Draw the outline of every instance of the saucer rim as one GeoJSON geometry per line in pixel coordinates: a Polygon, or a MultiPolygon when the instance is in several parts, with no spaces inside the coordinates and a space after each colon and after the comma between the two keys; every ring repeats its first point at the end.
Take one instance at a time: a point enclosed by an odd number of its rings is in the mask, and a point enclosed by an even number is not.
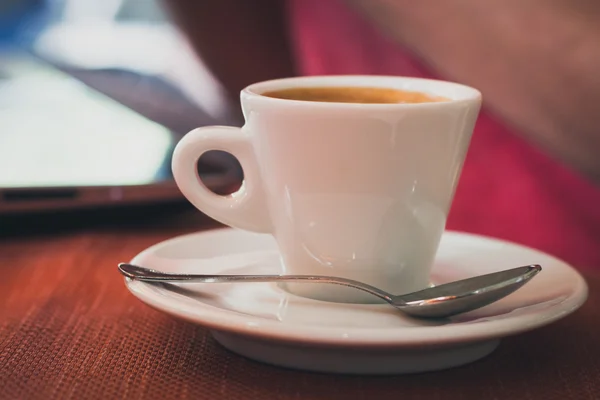
{"type": "MultiPolygon", "coordinates": [[[[153,308],[179,318],[205,327],[209,329],[262,340],[275,340],[288,343],[332,346],[341,347],[417,347],[433,345],[452,345],[477,341],[492,340],[521,333],[545,326],[569,315],[578,309],[588,298],[588,286],[582,275],[574,268],[562,260],[539,250],[509,241],[486,236],[456,231],[446,230],[443,234],[471,240],[493,242],[538,255],[555,263],[554,268],[563,268],[569,271],[575,281],[573,290],[565,300],[544,310],[497,320],[432,326],[388,328],[384,330],[373,328],[350,328],[292,325],[279,321],[274,321],[217,307],[198,301],[198,310],[202,309],[202,315],[185,311],[160,300],[160,296],[150,295],[144,289],[150,287],[154,290],[159,290],[151,283],[124,279],[126,287],[137,298],[153,308]]],[[[197,237],[219,235],[225,236],[241,232],[251,235],[264,235],[225,227],[177,236],[155,244],[142,251],[131,260],[132,263],[143,263],[145,259],[159,248],[192,236],[197,237]]],[[[390,307],[387,305],[373,305],[377,307],[390,307]]]]}

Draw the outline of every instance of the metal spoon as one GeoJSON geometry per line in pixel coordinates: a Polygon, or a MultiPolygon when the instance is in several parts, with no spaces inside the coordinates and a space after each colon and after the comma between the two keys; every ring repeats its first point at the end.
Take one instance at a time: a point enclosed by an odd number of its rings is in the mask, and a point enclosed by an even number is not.
{"type": "Polygon", "coordinates": [[[191,282],[214,283],[249,282],[302,282],[335,284],[354,288],[371,294],[385,301],[408,315],[423,318],[438,318],[447,317],[476,309],[490,304],[510,294],[525,284],[543,269],[538,265],[531,265],[478,276],[436,286],[415,292],[398,296],[390,294],[380,289],[364,283],[344,278],[325,276],[293,275],[213,275],[191,274],[176,274],[166,273],[122,262],[118,267],[120,272],[126,277],[131,279],[152,282],[191,282]]]}

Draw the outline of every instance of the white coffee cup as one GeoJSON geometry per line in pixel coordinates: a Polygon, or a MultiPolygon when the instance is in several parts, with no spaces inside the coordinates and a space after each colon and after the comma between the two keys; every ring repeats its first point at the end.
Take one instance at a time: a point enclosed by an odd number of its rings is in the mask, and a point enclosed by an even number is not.
{"type": "MultiPolygon", "coordinates": [[[[401,77],[373,76],[321,76],[280,79],[253,84],[241,91],[241,101],[246,123],[242,128],[214,126],[195,129],[184,137],[175,148],[172,166],[175,179],[181,191],[194,206],[209,216],[230,226],[252,231],[272,234],[278,244],[286,273],[340,276],[365,282],[395,294],[405,293],[425,288],[430,284],[429,275],[445,224],[481,103],[481,94],[473,88],[451,82],[401,77]],[[298,87],[325,87],[329,86],[394,88],[445,97],[449,101],[405,104],[366,104],[318,102],[278,99],[261,95],[265,92],[298,87]],[[245,178],[240,190],[228,196],[220,196],[207,189],[199,180],[196,167],[197,159],[208,150],[222,150],[235,155],[242,166],[245,178]]],[[[350,289],[330,285],[294,284],[288,289],[299,295],[327,300],[344,301],[364,301],[371,298],[350,289]]]]}

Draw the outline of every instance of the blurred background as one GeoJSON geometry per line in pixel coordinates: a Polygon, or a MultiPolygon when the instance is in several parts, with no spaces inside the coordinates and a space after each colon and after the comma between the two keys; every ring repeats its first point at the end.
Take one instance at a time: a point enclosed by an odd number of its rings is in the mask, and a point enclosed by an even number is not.
{"type": "MultiPolygon", "coordinates": [[[[179,92],[189,105],[203,110],[217,120],[227,120],[227,111],[219,86],[190,48],[187,41],[171,23],[159,0],[2,0],[0,8],[0,42],[4,47],[17,46],[26,48],[76,74],[90,83],[126,100],[154,90],[153,94],[168,96],[166,88],[157,89],[158,85],[167,86],[174,92],[179,92]],[[110,85],[107,81],[111,79],[119,84],[110,85]]],[[[160,97],[153,103],[138,105],[156,113],[166,113],[170,109],[181,117],[191,118],[188,113],[178,107],[168,107],[168,103],[159,104],[160,97]]],[[[195,125],[187,122],[185,129],[195,125]]]]}
{"type": "MultiPolygon", "coordinates": [[[[218,124],[236,124],[221,88],[192,50],[186,39],[170,21],[159,0],[0,0],[0,216],[15,213],[150,202],[183,200],[170,175],[170,157],[173,147],[181,136],[195,127],[218,124]]],[[[213,152],[202,157],[198,170],[204,182],[216,192],[222,192],[241,179],[241,167],[228,154],[213,152]]]]}

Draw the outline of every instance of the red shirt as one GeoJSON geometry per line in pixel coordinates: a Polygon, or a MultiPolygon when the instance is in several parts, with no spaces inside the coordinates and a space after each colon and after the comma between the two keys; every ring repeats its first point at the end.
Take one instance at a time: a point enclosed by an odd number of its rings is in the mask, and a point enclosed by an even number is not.
{"type": "MultiPolygon", "coordinates": [[[[487,113],[484,107],[478,120],[446,228],[493,236],[517,242],[548,252],[581,268],[600,267],[600,189],[557,161],[544,154],[520,138],[518,134],[487,113]]],[[[368,22],[348,8],[339,0],[288,0],[293,45],[300,72],[306,75],[356,74],[396,75],[443,79],[426,70],[407,50],[383,36],[368,22]]]]}

